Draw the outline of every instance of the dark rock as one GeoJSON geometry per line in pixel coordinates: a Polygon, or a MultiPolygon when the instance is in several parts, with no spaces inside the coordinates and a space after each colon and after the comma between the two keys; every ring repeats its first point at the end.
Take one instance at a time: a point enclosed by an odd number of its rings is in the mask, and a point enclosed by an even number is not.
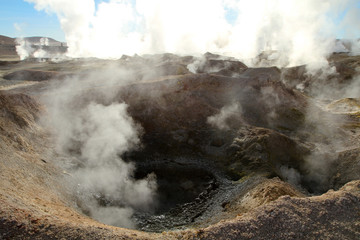
{"type": "Polygon", "coordinates": [[[250,127],[243,127],[238,132],[238,137],[236,137],[231,145],[226,149],[229,169],[238,173],[239,177],[256,172],[263,172],[269,174],[274,174],[281,176],[279,169],[280,166],[285,165],[297,169],[301,172],[303,172],[304,157],[311,152],[308,149],[285,135],[269,129],[250,127]]]}
{"type": "Polygon", "coordinates": [[[332,183],[334,188],[337,189],[341,187],[348,182],[360,179],[360,148],[356,148],[354,149],[346,150],[342,152],[339,153],[337,161],[335,163],[335,172],[332,178],[332,183]]]}
{"type": "Polygon", "coordinates": [[[50,71],[30,70],[20,70],[4,75],[3,78],[7,80],[17,80],[36,81],[43,81],[50,80],[56,78],[57,78],[62,75],[58,72],[50,71]]]}

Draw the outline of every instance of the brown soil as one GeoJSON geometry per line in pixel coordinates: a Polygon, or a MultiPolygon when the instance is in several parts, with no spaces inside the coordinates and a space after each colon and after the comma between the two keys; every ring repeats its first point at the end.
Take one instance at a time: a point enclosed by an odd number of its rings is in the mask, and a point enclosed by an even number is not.
{"type": "MultiPolygon", "coordinates": [[[[227,69],[241,75],[235,78],[226,73],[202,74],[190,74],[183,68],[188,58],[175,58],[176,64],[158,64],[166,67],[161,75],[179,74],[175,76],[162,77],[158,75],[134,84],[112,87],[117,91],[113,100],[96,95],[94,87],[87,87],[74,105],[80,109],[90,100],[106,104],[110,101],[125,101],[129,106],[129,113],[144,129],[143,144],[154,152],[161,151],[170,155],[183,154],[204,155],[235,176],[231,184],[248,183],[238,196],[227,202],[217,203],[223,209],[214,219],[211,226],[159,233],[150,233],[104,225],[83,214],[76,206],[75,199],[65,185],[67,174],[57,164],[63,157],[56,153],[52,135],[38,121],[39,117],[46,113],[46,106],[39,103],[39,97],[44,94],[51,85],[46,81],[26,87],[17,87],[7,91],[0,91],[0,239],[360,239],[360,183],[358,173],[359,149],[354,147],[339,154],[336,166],[337,175],[332,178],[333,186],[340,189],[336,191],[331,190],[319,196],[312,196],[304,189],[273,177],[282,177],[277,167],[284,164],[305,173],[302,167],[304,158],[314,147],[296,135],[299,131],[308,131],[305,119],[306,110],[310,100],[298,91],[289,88],[280,82],[280,74],[277,68],[261,69],[260,75],[254,69],[244,70],[241,63],[230,65],[237,69],[227,69]],[[207,122],[207,117],[219,113],[222,107],[231,103],[234,97],[243,105],[241,114],[235,113],[228,123],[230,130],[223,132],[211,128],[207,122]],[[262,174],[261,180],[252,181],[257,174],[262,174]],[[275,104],[268,105],[273,99],[276,94],[275,104]],[[263,98],[263,93],[271,93],[267,98],[263,98]]],[[[13,67],[6,64],[3,70],[11,74],[14,69],[30,72],[54,70],[57,66],[47,64],[21,63],[13,67]]],[[[356,128],[342,129],[345,142],[348,136],[357,136],[356,128]]],[[[176,57],[171,55],[157,56],[163,62],[176,57]]],[[[69,63],[62,63],[66,70],[77,67],[69,63]]],[[[353,137],[350,144],[358,144],[358,139],[353,137]]],[[[62,84],[61,80],[51,84],[62,84]]]]}

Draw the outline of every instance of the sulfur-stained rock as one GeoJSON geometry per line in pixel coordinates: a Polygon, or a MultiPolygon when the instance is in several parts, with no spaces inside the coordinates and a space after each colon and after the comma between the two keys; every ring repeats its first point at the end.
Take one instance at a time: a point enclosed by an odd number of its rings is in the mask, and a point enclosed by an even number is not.
{"type": "Polygon", "coordinates": [[[359,194],[360,186],[360,181],[355,181],[349,183],[337,192],[331,191],[321,196],[306,198],[301,198],[285,196],[281,197],[277,200],[255,209],[253,212],[239,216],[235,219],[228,221],[223,221],[207,228],[193,230],[189,230],[176,233],[182,239],[205,239],[209,240],[216,239],[315,239],[356,239],[360,237],[359,228],[359,214],[360,198],[359,194]]]}
{"type": "Polygon", "coordinates": [[[227,203],[224,207],[226,212],[232,212],[238,215],[243,214],[252,210],[262,205],[269,203],[278,199],[283,196],[296,197],[305,197],[305,195],[295,188],[290,184],[282,181],[278,178],[274,178],[272,179],[266,179],[261,181],[244,194],[238,197],[227,203]]]}

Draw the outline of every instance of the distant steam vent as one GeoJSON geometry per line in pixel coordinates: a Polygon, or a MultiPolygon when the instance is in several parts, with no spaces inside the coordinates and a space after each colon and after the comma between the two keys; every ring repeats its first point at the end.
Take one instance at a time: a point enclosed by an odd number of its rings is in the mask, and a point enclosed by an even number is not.
{"type": "Polygon", "coordinates": [[[12,38],[4,36],[0,36],[0,55],[11,56],[19,56],[21,60],[30,59],[37,59],[41,60],[57,58],[63,57],[66,52],[68,48],[67,43],[58,41],[51,38],[41,37],[12,38]]]}

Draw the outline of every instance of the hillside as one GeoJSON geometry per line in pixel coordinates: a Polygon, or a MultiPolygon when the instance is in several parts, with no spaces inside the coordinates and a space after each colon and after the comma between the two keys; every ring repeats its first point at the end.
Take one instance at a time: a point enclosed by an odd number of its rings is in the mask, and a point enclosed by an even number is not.
{"type": "Polygon", "coordinates": [[[32,61],[4,62],[0,67],[0,141],[0,239],[278,239],[359,239],[360,183],[360,125],[358,71],[360,64],[360,56],[338,54],[329,58],[329,63],[337,72],[326,77],[306,74],[306,66],[280,69],[276,67],[250,67],[235,59],[207,53],[199,57],[168,54],[124,56],[119,60],[73,59],[58,62],[46,61],[40,62],[32,61]]]}
{"type": "MultiPolygon", "coordinates": [[[[66,43],[63,43],[51,38],[41,37],[37,36],[35,37],[25,37],[24,40],[28,42],[34,49],[38,49],[40,45],[44,45],[44,42],[47,46],[45,47],[47,51],[53,52],[58,51],[62,52],[66,51],[66,43]],[[46,42],[42,40],[47,39],[46,42]]],[[[0,57],[17,57],[18,55],[16,51],[16,45],[18,45],[15,38],[11,38],[6,36],[0,35],[0,57]]]]}

